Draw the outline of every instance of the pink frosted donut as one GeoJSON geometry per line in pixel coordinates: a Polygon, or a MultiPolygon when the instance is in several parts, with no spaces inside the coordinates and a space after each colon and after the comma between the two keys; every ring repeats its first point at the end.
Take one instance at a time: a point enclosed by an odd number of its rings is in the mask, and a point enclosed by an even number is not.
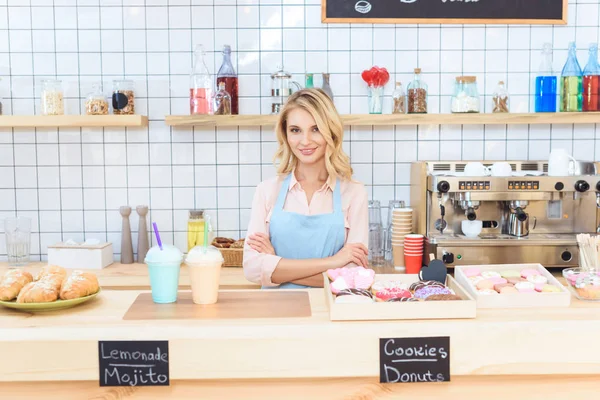
{"type": "Polygon", "coordinates": [[[534,269],[523,269],[521,272],[521,276],[526,279],[530,276],[537,275],[541,275],[541,274],[538,270],[534,269]]]}
{"type": "Polygon", "coordinates": [[[464,274],[468,277],[472,277],[477,276],[481,274],[481,270],[480,269],[476,267],[471,267],[473,268],[466,268],[463,270],[464,274]]]}

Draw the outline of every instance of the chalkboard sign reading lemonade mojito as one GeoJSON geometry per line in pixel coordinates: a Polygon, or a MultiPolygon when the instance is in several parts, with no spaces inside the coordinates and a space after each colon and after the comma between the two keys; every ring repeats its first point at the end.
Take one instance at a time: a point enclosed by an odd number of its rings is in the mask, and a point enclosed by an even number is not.
{"type": "Polygon", "coordinates": [[[567,6],[568,0],[322,0],[322,21],[329,23],[389,23],[454,24],[567,24],[567,6]]]}

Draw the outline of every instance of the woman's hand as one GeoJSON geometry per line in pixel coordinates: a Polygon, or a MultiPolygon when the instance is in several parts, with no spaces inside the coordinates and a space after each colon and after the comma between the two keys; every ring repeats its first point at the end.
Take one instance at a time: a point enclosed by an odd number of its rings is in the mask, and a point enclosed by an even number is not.
{"type": "Polygon", "coordinates": [[[343,267],[351,263],[368,268],[369,265],[367,256],[368,254],[368,249],[361,243],[347,243],[339,252],[335,254],[332,258],[335,264],[334,268],[338,268],[343,267]]]}
{"type": "Polygon", "coordinates": [[[276,255],[273,247],[270,241],[269,236],[263,233],[256,233],[249,236],[247,240],[248,245],[253,249],[258,252],[263,254],[267,254],[276,255]]]}

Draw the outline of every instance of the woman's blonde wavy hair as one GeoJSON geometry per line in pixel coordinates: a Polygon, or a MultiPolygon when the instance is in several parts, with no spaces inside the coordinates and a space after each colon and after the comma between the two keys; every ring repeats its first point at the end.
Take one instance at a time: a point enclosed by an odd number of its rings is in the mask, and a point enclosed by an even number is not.
{"type": "Polygon", "coordinates": [[[303,89],[292,94],[281,111],[276,126],[276,137],[280,146],[274,156],[274,160],[277,166],[277,171],[280,175],[292,173],[298,162],[287,141],[287,121],[289,113],[296,108],[300,108],[310,113],[327,144],[325,155],[326,168],[330,179],[340,178],[344,180],[351,180],[353,172],[348,155],[344,152],[342,145],[344,132],[341,119],[332,101],[326,93],[320,89],[303,89]]]}

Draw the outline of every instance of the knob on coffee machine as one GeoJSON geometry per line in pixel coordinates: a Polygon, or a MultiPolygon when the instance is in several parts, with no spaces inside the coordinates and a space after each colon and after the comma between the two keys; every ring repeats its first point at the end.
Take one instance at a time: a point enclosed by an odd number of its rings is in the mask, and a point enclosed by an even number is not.
{"type": "Polygon", "coordinates": [[[590,188],[590,186],[588,182],[584,180],[578,180],[575,184],[575,190],[578,192],[585,192],[589,190],[590,188]]]}
{"type": "Polygon", "coordinates": [[[444,264],[450,264],[454,263],[454,254],[449,252],[445,252],[442,256],[442,260],[444,264]]]}
{"type": "MultiPolygon", "coordinates": [[[[442,181],[438,183],[437,187],[438,191],[442,193],[446,193],[450,190],[450,186],[449,182],[445,181],[442,181]]],[[[599,183],[600,185],[600,182],[599,183]]]]}
{"type": "Polygon", "coordinates": [[[600,180],[596,185],[596,191],[599,192],[600,192],[600,180]]]}

